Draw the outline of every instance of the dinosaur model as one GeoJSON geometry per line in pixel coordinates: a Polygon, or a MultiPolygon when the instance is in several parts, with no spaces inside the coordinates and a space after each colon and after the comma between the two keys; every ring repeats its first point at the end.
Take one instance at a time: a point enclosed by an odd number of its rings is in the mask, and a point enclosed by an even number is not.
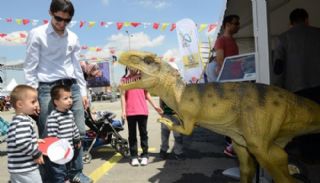
{"type": "Polygon", "coordinates": [[[305,134],[320,132],[320,106],[312,101],[295,95],[283,89],[274,86],[252,83],[220,83],[194,84],[186,85],[178,74],[175,69],[152,53],[136,51],[129,51],[123,53],[120,57],[119,62],[127,67],[137,69],[140,71],[139,75],[119,85],[121,90],[126,90],[136,88],[141,88],[159,96],[166,104],[176,112],[181,120],[181,124],[177,125],[166,119],[163,118],[159,121],[165,124],[171,129],[186,135],[191,134],[195,125],[201,126],[210,130],[231,137],[235,152],[237,153],[240,165],[240,179],[241,183],[251,183],[255,173],[255,158],[261,166],[267,170],[273,178],[276,183],[290,183],[295,182],[294,178],[290,176],[288,169],[288,155],[283,149],[286,145],[293,137],[305,134]]]}

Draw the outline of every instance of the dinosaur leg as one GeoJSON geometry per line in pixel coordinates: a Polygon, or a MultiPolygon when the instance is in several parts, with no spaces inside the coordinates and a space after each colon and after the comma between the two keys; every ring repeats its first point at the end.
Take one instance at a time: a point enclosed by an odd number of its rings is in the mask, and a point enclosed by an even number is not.
{"type": "Polygon", "coordinates": [[[186,135],[190,135],[192,133],[194,126],[195,122],[193,122],[192,120],[184,121],[183,123],[179,123],[184,125],[177,125],[173,123],[170,119],[166,118],[159,118],[157,121],[164,124],[171,130],[173,130],[179,133],[186,135]]]}
{"type": "Polygon", "coordinates": [[[240,165],[240,182],[243,183],[252,183],[253,178],[255,173],[256,166],[253,158],[246,148],[237,144],[233,142],[233,147],[238,157],[238,158],[240,165]]]}
{"type": "Polygon", "coordinates": [[[278,146],[274,144],[270,144],[269,146],[254,145],[250,147],[254,147],[249,149],[252,154],[254,154],[257,160],[263,168],[265,168],[270,173],[273,178],[275,183],[291,183],[295,182],[293,178],[293,177],[290,176],[288,169],[288,156],[286,152],[281,148],[278,146]]]}

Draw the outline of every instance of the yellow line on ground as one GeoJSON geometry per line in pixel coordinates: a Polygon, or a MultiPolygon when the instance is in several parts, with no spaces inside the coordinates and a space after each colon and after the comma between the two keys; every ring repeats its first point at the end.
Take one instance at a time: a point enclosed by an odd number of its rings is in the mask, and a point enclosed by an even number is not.
{"type": "Polygon", "coordinates": [[[92,179],[93,179],[94,183],[96,182],[107,172],[115,165],[116,165],[116,163],[122,159],[122,155],[120,153],[116,153],[114,156],[109,159],[108,160],[108,161],[103,164],[88,176],[92,179]]]}
{"type": "MultiPolygon", "coordinates": [[[[94,182],[95,183],[99,180],[100,180],[103,175],[104,175],[123,158],[121,154],[119,153],[117,153],[109,159],[103,164],[92,172],[89,176],[94,182]]],[[[156,148],[152,147],[148,149],[148,151],[154,153],[156,152],[156,148]]],[[[106,148],[102,148],[104,149],[99,149],[99,152],[108,151],[110,151],[110,149],[106,148]]],[[[143,149],[139,148],[139,152],[142,152],[142,150],[143,149]]]]}

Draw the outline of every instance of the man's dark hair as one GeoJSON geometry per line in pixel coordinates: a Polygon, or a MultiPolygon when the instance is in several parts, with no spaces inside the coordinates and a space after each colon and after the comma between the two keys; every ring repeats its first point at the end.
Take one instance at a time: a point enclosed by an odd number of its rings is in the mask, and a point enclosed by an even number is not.
{"type": "Polygon", "coordinates": [[[60,96],[60,91],[71,92],[71,88],[69,86],[63,85],[56,85],[51,89],[50,93],[52,100],[59,100],[60,96]]]}
{"type": "Polygon", "coordinates": [[[294,9],[290,14],[289,19],[290,17],[290,22],[291,24],[300,23],[304,23],[305,21],[306,20],[307,20],[309,15],[308,14],[306,10],[301,8],[296,8],[298,9],[294,9]]]}
{"type": "Polygon", "coordinates": [[[233,19],[240,20],[240,17],[238,15],[232,14],[233,15],[229,15],[224,17],[222,26],[225,27],[226,23],[232,23],[233,19]]]}
{"type": "Polygon", "coordinates": [[[69,0],[52,0],[50,7],[50,11],[51,13],[55,13],[61,11],[67,13],[72,17],[73,17],[74,13],[74,8],[72,2],[69,0]]]}

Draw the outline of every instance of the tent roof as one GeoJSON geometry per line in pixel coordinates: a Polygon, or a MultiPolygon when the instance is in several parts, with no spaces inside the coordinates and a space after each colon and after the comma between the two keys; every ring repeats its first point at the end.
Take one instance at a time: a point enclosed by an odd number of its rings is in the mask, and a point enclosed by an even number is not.
{"type": "MultiPolygon", "coordinates": [[[[319,8],[320,6],[320,0],[266,0],[268,4],[269,20],[269,26],[270,36],[272,37],[276,36],[285,31],[289,28],[289,15],[293,9],[298,8],[304,8],[309,14],[309,23],[313,26],[320,27],[320,20],[319,22],[320,14],[319,8]]],[[[253,38],[252,9],[252,0],[228,0],[225,15],[236,14],[240,16],[240,23],[241,23],[239,32],[234,37],[241,38],[253,38]]]]}

